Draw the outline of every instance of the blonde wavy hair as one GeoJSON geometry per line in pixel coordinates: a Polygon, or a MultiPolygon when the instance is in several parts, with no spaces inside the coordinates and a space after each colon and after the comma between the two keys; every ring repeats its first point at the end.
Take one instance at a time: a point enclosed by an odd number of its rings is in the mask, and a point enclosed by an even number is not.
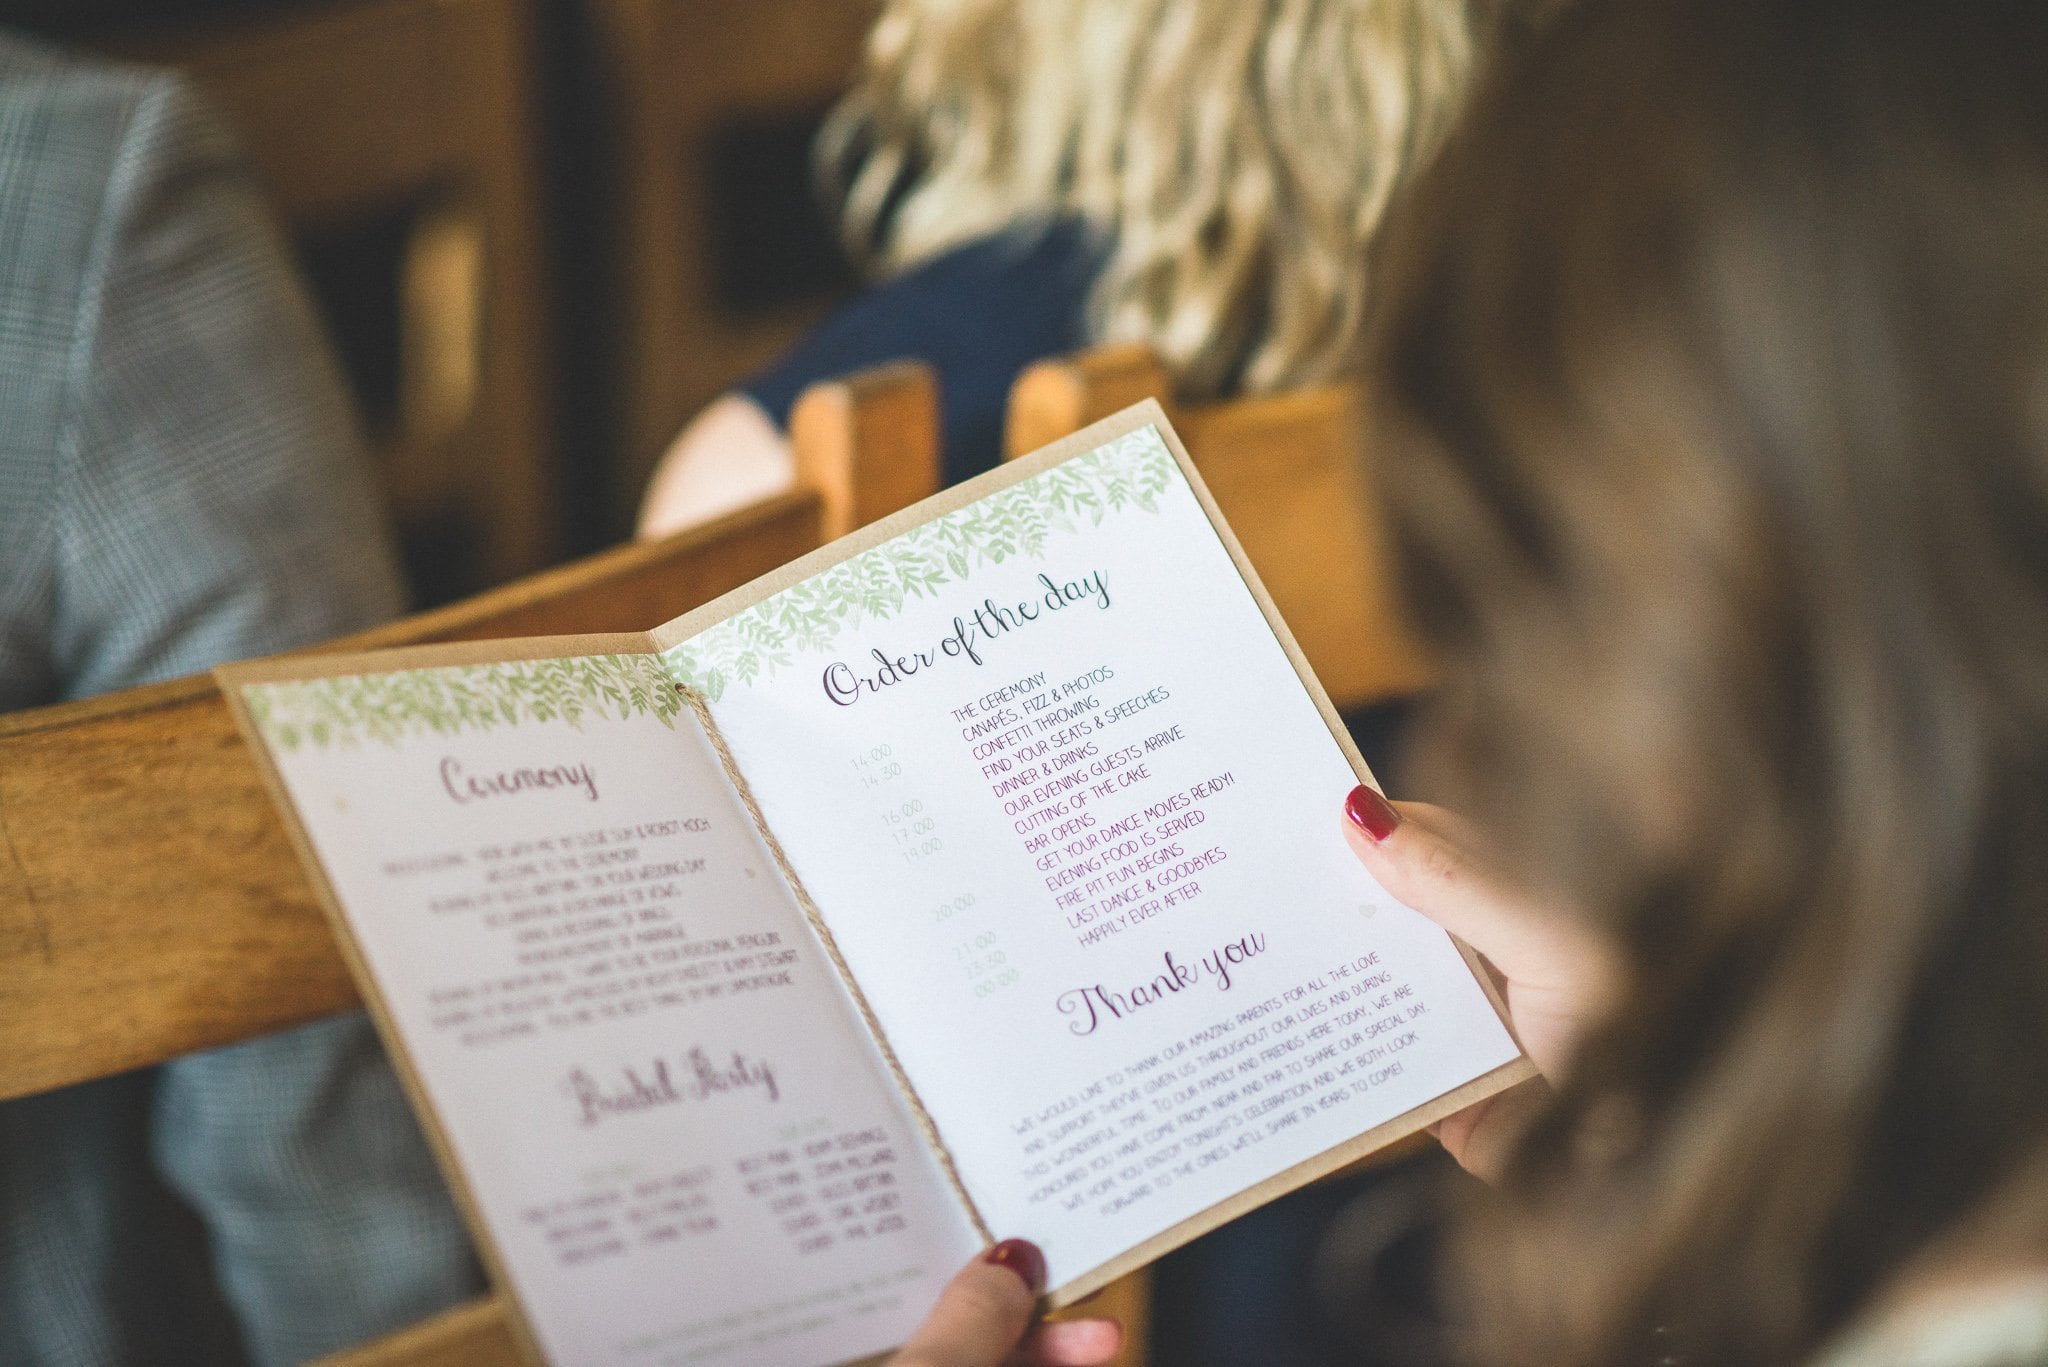
{"type": "Polygon", "coordinates": [[[1090,332],[1098,341],[1145,341],[1173,368],[1183,398],[1291,387],[1326,378],[1344,363],[1365,304],[1367,246],[1394,192],[1439,141],[1474,69],[1481,16],[1492,8],[1479,0],[888,0],[869,41],[864,76],[827,124],[820,161],[842,193],[849,244],[884,270],[900,270],[968,240],[1003,230],[1077,217],[1101,234],[1108,255],[1091,297],[1090,332]]]}

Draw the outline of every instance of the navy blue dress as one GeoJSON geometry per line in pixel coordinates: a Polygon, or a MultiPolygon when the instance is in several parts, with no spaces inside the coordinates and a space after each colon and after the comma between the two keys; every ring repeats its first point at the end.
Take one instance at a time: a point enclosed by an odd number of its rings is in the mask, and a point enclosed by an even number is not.
{"type": "Polygon", "coordinates": [[[1087,346],[1085,312],[1088,293],[1104,259],[1103,243],[1079,222],[1063,221],[974,240],[867,290],[825,319],[773,365],[737,386],[785,429],[795,400],[808,385],[894,360],[913,359],[932,365],[938,375],[943,429],[943,478],[950,485],[993,468],[1000,462],[1005,409],[1012,383],[1029,364],[1087,346]]]}

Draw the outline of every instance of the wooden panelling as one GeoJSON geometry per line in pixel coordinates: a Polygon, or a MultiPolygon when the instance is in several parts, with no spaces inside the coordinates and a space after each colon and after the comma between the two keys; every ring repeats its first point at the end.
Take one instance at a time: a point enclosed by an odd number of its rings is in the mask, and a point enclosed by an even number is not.
{"type": "Polygon", "coordinates": [[[502,1303],[495,1297],[482,1298],[400,1332],[319,1360],[311,1367],[523,1367],[524,1360],[520,1355],[502,1303]]]}
{"type": "Polygon", "coordinates": [[[824,301],[793,301],[762,311],[737,312],[719,302],[709,228],[716,209],[709,160],[713,140],[738,120],[823,110],[851,78],[876,0],[591,0],[604,83],[617,97],[623,223],[614,350],[621,359],[620,514],[629,511],[659,455],[697,410],[746,374],[772,361],[817,316],[824,301]]]}
{"type": "MultiPolygon", "coordinates": [[[[542,324],[550,295],[535,194],[533,91],[527,5],[520,0],[350,0],[304,13],[241,20],[230,27],[113,42],[125,54],[184,68],[230,122],[302,248],[345,254],[354,236],[397,239],[372,251],[392,256],[344,279],[343,289],[389,296],[348,306],[393,315],[392,337],[338,338],[354,373],[394,376],[388,411],[367,393],[380,479],[417,562],[432,565],[426,590],[441,597],[498,583],[548,564],[560,543],[557,493],[547,458],[552,408],[542,324]],[[380,355],[354,354],[351,342],[380,349],[380,355]]],[[[323,262],[307,262],[318,281],[323,262]]]]}

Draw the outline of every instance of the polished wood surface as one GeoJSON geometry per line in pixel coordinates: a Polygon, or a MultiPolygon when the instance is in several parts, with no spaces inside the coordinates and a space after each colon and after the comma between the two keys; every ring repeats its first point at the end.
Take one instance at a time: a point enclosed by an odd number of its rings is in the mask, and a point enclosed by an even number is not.
{"type": "Polygon", "coordinates": [[[790,428],[799,485],[817,489],[824,500],[827,539],[846,535],[937,490],[940,481],[941,435],[938,387],[933,370],[920,363],[900,362],[842,380],[812,386],[792,410],[790,428]]]}
{"type": "Polygon", "coordinates": [[[399,1332],[343,1352],[318,1359],[311,1367],[522,1367],[526,1360],[521,1356],[502,1301],[487,1296],[399,1332]]]}
{"type": "MultiPolygon", "coordinates": [[[[310,1367],[519,1367],[523,1364],[501,1300],[487,1296],[395,1334],[319,1360],[310,1367]]],[[[1148,1307],[1144,1278],[1131,1277],[1114,1284],[1084,1305],[1053,1314],[1052,1320],[1103,1317],[1116,1318],[1125,1326],[1127,1347],[1109,1367],[1143,1367],[1148,1307]]]]}
{"type": "MultiPolygon", "coordinates": [[[[1148,346],[1121,343],[1101,347],[1031,365],[1014,381],[1005,419],[1004,448],[1007,459],[1025,455],[1146,398],[1156,398],[1166,405],[1170,388],[1167,371],[1148,346]]],[[[1169,410],[1178,431],[1180,413],[1169,410]]]]}
{"type": "Polygon", "coordinates": [[[1432,677],[1427,659],[1401,619],[1383,532],[1358,444],[1363,427],[1359,394],[1350,386],[1332,386],[1195,407],[1170,402],[1167,372],[1147,348],[1114,345],[1038,364],[1025,371],[1013,388],[1006,432],[1008,455],[1020,455],[1148,396],[1159,397],[1213,495],[1311,665],[1340,710],[1413,694],[1432,677]]]}

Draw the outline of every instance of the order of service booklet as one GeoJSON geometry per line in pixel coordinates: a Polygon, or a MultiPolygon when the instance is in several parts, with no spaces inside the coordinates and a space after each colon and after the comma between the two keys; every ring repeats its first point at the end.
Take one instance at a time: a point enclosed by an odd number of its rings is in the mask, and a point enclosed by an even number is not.
{"type": "Polygon", "coordinates": [[[553,1364],[825,1364],[867,1358],[902,1342],[955,1269],[994,1237],[1028,1237],[1047,1254],[1054,1305],[1068,1303],[1198,1234],[1528,1075],[1484,976],[1448,936],[1380,890],[1340,839],[1338,810],[1366,769],[1156,405],[1147,403],[899,514],[644,635],[563,637],[264,661],[220,671],[364,990],[531,1353],[553,1364]]]}

